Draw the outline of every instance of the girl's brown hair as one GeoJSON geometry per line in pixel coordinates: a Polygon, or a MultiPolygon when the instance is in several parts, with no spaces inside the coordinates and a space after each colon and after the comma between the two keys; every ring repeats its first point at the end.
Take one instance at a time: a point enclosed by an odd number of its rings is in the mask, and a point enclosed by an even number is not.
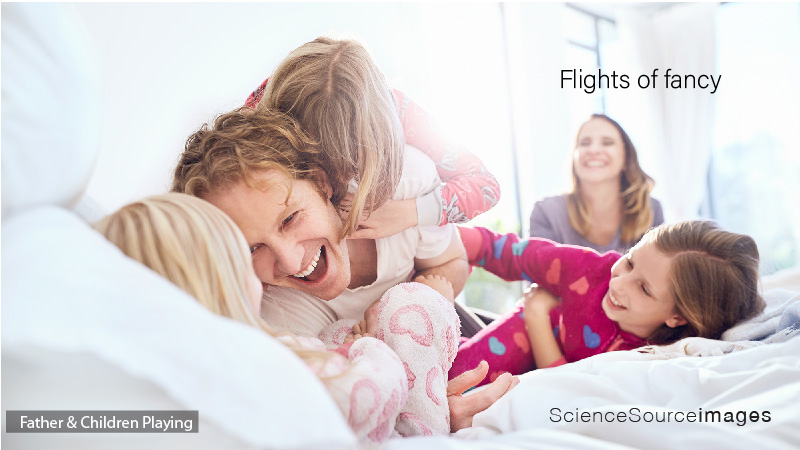
{"type": "MultiPolygon", "coordinates": [[[[607,121],[618,131],[623,142],[625,162],[620,177],[622,208],[622,218],[620,239],[623,244],[634,244],[653,224],[653,213],[651,208],[650,193],[655,185],[653,179],[645,173],[639,164],[636,150],[629,136],[617,122],[605,115],[599,114],[594,114],[579,128],[576,138],[575,149],[578,144],[578,137],[583,126],[591,120],[600,119],[607,121]]],[[[588,236],[592,226],[591,216],[582,195],[582,186],[573,160],[572,169],[573,191],[567,195],[567,209],[570,225],[583,236],[588,236]]]]}
{"type": "Polygon", "coordinates": [[[647,339],[654,344],[670,343],[686,337],[696,336],[718,340],[722,333],[740,321],[753,317],[762,311],[765,305],[758,288],[759,251],[755,242],[750,236],[722,230],[715,223],[708,221],[687,221],[662,225],[647,232],[641,241],[653,243],[658,251],[672,258],[670,281],[677,312],[687,320],[687,324],[673,328],[663,325],[647,339]]]}
{"type": "Polygon", "coordinates": [[[399,182],[403,165],[404,135],[392,93],[383,75],[365,48],[359,42],[320,37],[294,50],[279,65],[271,75],[256,109],[275,109],[289,114],[301,123],[302,127],[320,144],[323,150],[320,156],[329,178],[334,194],[332,199],[333,205],[346,207],[349,211],[344,227],[345,235],[355,231],[362,213],[368,213],[392,198],[399,182]],[[359,184],[350,205],[340,205],[353,178],[359,184]]]}

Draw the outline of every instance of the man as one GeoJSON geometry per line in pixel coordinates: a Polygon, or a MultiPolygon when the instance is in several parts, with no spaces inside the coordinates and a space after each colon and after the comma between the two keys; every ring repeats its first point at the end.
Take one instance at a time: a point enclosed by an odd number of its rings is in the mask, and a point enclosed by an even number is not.
{"type": "MultiPolygon", "coordinates": [[[[362,319],[366,309],[390,287],[408,280],[412,273],[442,275],[452,283],[457,293],[462,289],[468,273],[465,251],[453,226],[431,228],[415,227],[382,239],[341,239],[342,222],[336,207],[330,200],[334,195],[329,179],[340,174],[327,173],[318,156],[322,149],[308,138],[293,119],[279,112],[243,109],[219,116],[212,128],[204,127],[190,137],[176,170],[172,190],[198,196],[217,206],[232,218],[242,231],[250,246],[255,270],[265,289],[261,316],[273,327],[316,337],[323,328],[339,319],[362,319]]],[[[487,368],[482,365],[462,378],[451,381],[448,389],[452,430],[469,426],[473,415],[489,406],[517,382],[514,378],[504,377],[477,396],[461,397],[462,392],[482,379],[487,368]]],[[[398,199],[414,198],[435,188],[438,178],[429,160],[415,150],[408,149],[405,156],[404,175],[396,192],[398,199]]]]}

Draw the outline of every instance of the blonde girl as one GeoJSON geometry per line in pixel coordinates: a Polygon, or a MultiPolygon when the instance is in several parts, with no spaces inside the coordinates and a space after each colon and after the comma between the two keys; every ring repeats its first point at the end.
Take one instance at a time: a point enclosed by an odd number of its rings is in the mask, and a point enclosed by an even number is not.
{"type": "MultiPolygon", "coordinates": [[[[417,314],[430,315],[438,336],[424,348],[400,335],[393,336],[386,326],[376,330],[386,342],[398,348],[398,354],[380,340],[372,338],[351,339],[347,344],[335,346],[335,352],[328,352],[321,340],[276,333],[258,316],[263,286],[254,273],[246,240],[231,219],[210,203],[187,194],[172,193],[145,199],[128,205],[97,223],[94,227],[130,257],[140,262],[172,282],[214,313],[258,328],[283,342],[314,370],[339,406],[346,420],[363,443],[382,442],[390,437],[449,433],[450,425],[446,394],[446,372],[455,355],[458,321],[448,300],[420,283],[406,283],[389,290],[376,305],[377,310],[393,311],[414,305],[417,314]],[[433,370],[438,374],[438,383],[420,383],[417,389],[410,388],[407,373],[410,368],[424,367],[421,376],[433,370]],[[447,327],[451,323],[450,340],[437,338],[447,327]],[[415,354],[416,359],[405,364],[397,356],[415,354]],[[431,391],[439,396],[439,404],[427,398],[431,391]]],[[[391,320],[378,311],[374,322],[391,320]]]]}
{"type": "Polygon", "coordinates": [[[331,201],[343,210],[345,225],[342,232],[352,237],[373,238],[385,237],[412,226],[463,223],[494,206],[500,197],[500,185],[478,158],[464,149],[445,140],[437,133],[428,114],[400,91],[390,89],[383,74],[363,46],[355,41],[320,37],[294,50],[246,101],[245,105],[258,108],[276,109],[293,116],[325,149],[318,156],[323,167],[330,167],[329,173],[341,174],[339,178],[331,181],[335,195],[331,201]],[[400,179],[405,144],[414,145],[433,159],[444,186],[417,199],[391,202],[384,208],[376,210],[391,200],[400,179]]]}

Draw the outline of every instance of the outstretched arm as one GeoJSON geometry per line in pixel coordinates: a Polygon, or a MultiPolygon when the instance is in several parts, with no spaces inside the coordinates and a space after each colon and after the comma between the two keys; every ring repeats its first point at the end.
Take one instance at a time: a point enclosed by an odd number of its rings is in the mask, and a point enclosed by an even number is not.
{"type": "Polygon", "coordinates": [[[469,264],[478,266],[508,281],[526,281],[537,284],[559,297],[566,288],[565,281],[587,277],[591,279],[590,273],[606,273],[611,264],[618,258],[618,254],[611,252],[601,255],[589,248],[567,245],[561,245],[545,239],[533,238],[521,240],[515,233],[499,234],[482,227],[459,227],[467,252],[469,264]]]}
{"type": "Polygon", "coordinates": [[[406,143],[419,149],[433,160],[441,179],[444,184],[440,193],[436,191],[418,200],[419,214],[419,224],[430,225],[452,223],[464,223],[490,209],[500,200],[500,186],[496,179],[487,169],[481,160],[465,148],[446,141],[435,128],[434,122],[425,110],[397,89],[393,91],[404,133],[406,143]]]}

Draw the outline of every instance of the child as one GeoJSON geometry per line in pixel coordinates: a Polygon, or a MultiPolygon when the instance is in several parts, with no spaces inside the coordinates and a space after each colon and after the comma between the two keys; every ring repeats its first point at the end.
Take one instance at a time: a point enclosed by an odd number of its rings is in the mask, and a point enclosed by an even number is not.
{"type": "Polygon", "coordinates": [[[318,336],[328,348],[336,348],[340,354],[356,341],[365,337],[372,337],[384,342],[400,356],[408,381],[408,398],[406,410],[399,415],[395,429],[404,437],[419,435],[449,434],[450,428],[447,400],[442,394],[446,391],[447,374],[456,354],[460,326],[453,306],[454,296],[452,285],[444,277],[437,275],[417,276],[414,283],[403,283],[389,290],[386,294],[367,309],[363,320],[342,319],[328,326],[318,336]],[[434,295],[417,283],[425,284],[441,295],[434,295]]]}
{"type": "Polygon", "coordinates": [[[294,50],[248,98],[244,106],[279,110],[291,115],[301,123],[305,130],[324,145],[325,151],[320,154],[323,167],[334,167],[333,173],[348,174],[340,180],[331,180],[335,193],[341,193],[331,201],[346,212],[344,232],[352,237],[372,238],[383,237],[416,225],[434,225],[465,222],[493,207],[500,198],[500,185],[478,158],[464,149],[448,143],[437,134],[427,113],[401,92],[389,88],[382,73],[363,46],[357,42],[320,37],[294,50]],[[416,200],[391,202],[376,213],[376,209],[391,199],[401,176],[404,142],[420,149],[434,161],[444,186],[416,200]],[[352,180],[359,186],[345,199],[352,180]],[[359,224],[367,229],[356,232],[359,224]],[[369,220],[360,220],[369,215],[369,220]]]}
{"type": "Polygon", "coordinates": [[[130,257],[142,263],[180,287],[214,313],[254,326],[279,339],[305,361],[319,377],[339,406],[345,418],[362,443],[383,441],[397,435],[448,434],[450,430],[446,375],[455,354],[458,331],[458,320],[450,302],[437,292],[420,283],[427,283],[447,292],[448,283],[440,278],[418,278],[419,283],[405,283],[392,288],[376,303],[370,318],[379,325],[375,330],[394,350],[378,339],[370,338],[353,339],[329,353],[319,339],[276,334],[258,315],[263,287],[254,272],[247,243],[238,228],[230,218],[208,202],[185,194],[169,193],[129,204],[96,224],[95,228],[130,257]],[[421,329],[414,319],[424,319],[421,329]]]}
{"type": "Polygon", "coordinates": [[[589,248],[556,244],[549,240],[533,238],[520,242],[515,234],[499,235],[482,228],[460,228],[470,264],[478,265],[507,280],[525,280],[539,284],[539,291],[527,296],[524,303],[491,324],[461,346],[450,372],[451,377],[459,375],[475,361],[486,360],[490,366],[489,374],[481,384],[487,383],[506,371],[515,374],[576,361],[602,352],[633,349],[648,344],[667,344],[686,337],[695,336],[716,339],[728,328],[759,313],[765,305],[758,291],[758,252],[755,242],[749,236],[723,231],[712,222],[688,221],[652,228],[624,257],[611,251],[602,255],[589,248]]]}

